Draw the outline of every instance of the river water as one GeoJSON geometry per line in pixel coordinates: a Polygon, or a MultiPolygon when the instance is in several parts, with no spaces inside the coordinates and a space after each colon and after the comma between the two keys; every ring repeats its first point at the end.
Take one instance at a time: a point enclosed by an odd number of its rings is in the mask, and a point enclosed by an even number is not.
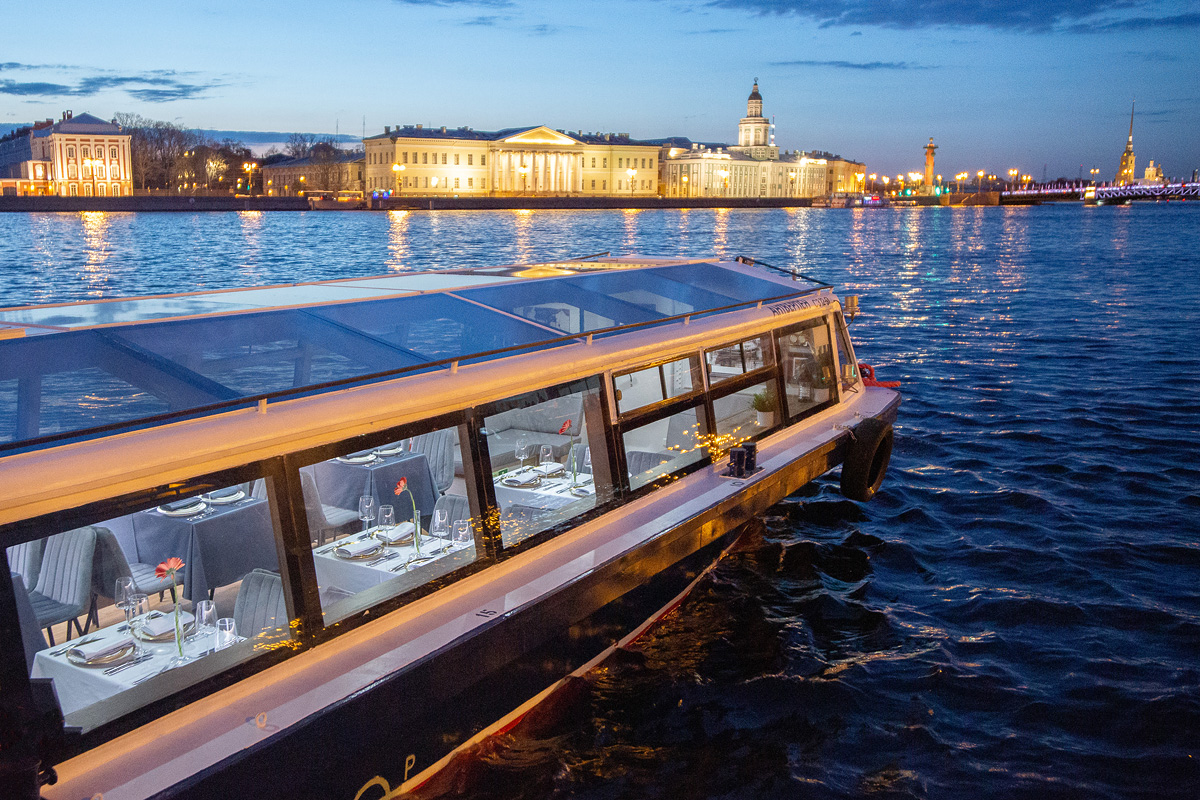
{"type": "Polygon", "coordinates": [[[823,479],[770,510],[684,606],[631,650],[606,664],[553,726],[509,736],[479,766],[472,796],[495,798],[950,798],[1196,798],[1200,790],[1200,203],[1118,207],[838,210],[0,215],[0,306],[332,278],[398,271],[556,259],[598,253],[686,256],[743,254],[814,275],[860,297],[863,312],[851,326],[860,360],[875,365],[880,379],[903,382],[893,464],[878,498],[865,506],[839,498],[835,480],[823,479]]]}

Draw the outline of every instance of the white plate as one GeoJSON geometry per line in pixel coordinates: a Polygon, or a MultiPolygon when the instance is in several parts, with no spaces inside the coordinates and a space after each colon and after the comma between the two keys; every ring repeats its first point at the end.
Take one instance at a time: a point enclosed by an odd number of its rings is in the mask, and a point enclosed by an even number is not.
{"type": "Polygon", "coordinates": [[[194,504],[181,509],[172,510],[164,506],[159,506],[157,510],[166,516],[175,517],[188,517],[193,516],[203,511],[208,505],[204,502],[199,500],[194,504]]]}
{"type": "Polygon", "coordinates": [[[337,460],[342,463],[359,465],[369,463],[375,460],[376,457],[373,453],[360,456],[356,456],[338,457],[337,460]]]}
{"type": "Polygon", "coordinates": [[[85,659],[73,650],[66,651],[66,657],[69,662],[77,666],[93,668],[113,666],[127,659],[135,651],[132,643],[123,648],[90,661],[85,659]]]}
{"type": "Polygon", "coordinates": [[[243,490],[237,490],[239,491],[229,494],[215,497],[210,495],[203,496],[207,502],[213,505],[221,505],[234,503],[243,499],[247,496],[243,490]]]}

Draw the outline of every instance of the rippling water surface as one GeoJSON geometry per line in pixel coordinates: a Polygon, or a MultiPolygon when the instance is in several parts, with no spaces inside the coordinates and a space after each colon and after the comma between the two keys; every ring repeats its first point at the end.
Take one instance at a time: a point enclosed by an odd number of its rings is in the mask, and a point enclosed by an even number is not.
{"type": "Polygon", "coordinates": [[[1200,204],[1165,204],[1114,208],[1069,206],[969,209],[734,211],[0,215],[0,305],[322,279],[405,270],[553,259],[593,253],[750,256],[819,276],[860,297],[864,312],[852,326],[859,357],[904,386],[892,467],[879,497],[865,506],[839,498],[835,481],[823,480],[772,508],[686,605],[631,651],[610,660],[552,723],[510,735],[480,767],[475,796],[501,798],[949,797],[1200,798],[1200,204]]]}

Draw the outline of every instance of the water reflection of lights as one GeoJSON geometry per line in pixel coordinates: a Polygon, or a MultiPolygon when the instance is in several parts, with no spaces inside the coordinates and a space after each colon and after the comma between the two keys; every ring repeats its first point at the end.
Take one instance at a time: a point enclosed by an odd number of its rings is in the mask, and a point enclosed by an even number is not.
{"type": "Polygon", "coordinates": [[[388,247],[387,268],[391,271],[405,271],[404,261],[409,254],[410,246],[408,236],[409,212],[405,210],[390,210],[388,214],[388,247]]]}
{"type": "Polygon", "coordinates": [[[85,259],[84,268],[89,285],[94,287],[87,293],[92,296],[102,296],[104,292],[102,287],[108,281],[110,274],[108,263],[110,252],[108,239],[110,220],[106,212],[100,211],[81,212],[84,253],[85,259]]]}
{"type": "Polygon", "coordinates": [[[532,241],[534,231],[533,222],[534,216],[530,210],[519,210],[515,215],[515,228],[514,233],[517,258],[517,263],[527,263],[533,260],[534,248],[532,241]]]}
{"type": "Polygon", "coordinates": [[[726,208],[716,208],[715,215],[713,233],[713,253],[721,257],[725,257],[728,245],[729,235],[730,210],[726,208]]]}
{"type": "Polygon", "coordinates": [[[249,283],[257,283],[261,281],[259,274],[261,262],[260,254],[262,249],[261,238],[265,219],[263,211],[249,210],[238,211],[238,220],[241,227],[242,243],[241,266],[244,278],[249,283]]]}
{"type": "Polygon", "coordinates": [[[638,249],[636,245],[637,237],[637,218],[641,209],[623,209],[623,247],[627,253],[635,253],[638,249]]]}

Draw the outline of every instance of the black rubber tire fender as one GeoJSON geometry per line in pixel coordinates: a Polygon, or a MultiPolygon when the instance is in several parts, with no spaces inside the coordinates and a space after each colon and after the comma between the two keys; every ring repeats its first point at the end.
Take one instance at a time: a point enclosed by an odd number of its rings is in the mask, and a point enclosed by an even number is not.
{"type": "Polygon", "coordinates": [[[843,495],[850,499],[862,502],[870,501],[878,490],[886,473],[893,447],[893,427],[889,422],[869,417],[855,427],[842,468],[840,488],[843,495]]]}

